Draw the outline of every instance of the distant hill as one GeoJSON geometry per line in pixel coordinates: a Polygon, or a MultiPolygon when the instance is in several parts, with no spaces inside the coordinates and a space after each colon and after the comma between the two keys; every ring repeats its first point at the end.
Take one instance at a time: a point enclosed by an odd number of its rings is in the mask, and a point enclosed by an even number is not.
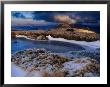
{"type": "Polygon", "coordinates": [[[15,37],[15,35],[24,35],[29,37],[30,38],[34,38],[35,39],[39,37],[40,35],[40,38],[43,34],[43,38],[49,35],[50,35],[55,38],[64,38],[70,40],[86,41],[95,41],[100,39],[100,35],[97,33],[93,31],[89,28],[73,28],[71,25],[67,24],[66,24],[62,23],[64,24],[60,24],[57,26],[58,27],[53,29],[47,30],[30,30],[26,31],[28,30],[16,31],[12,31],[12,36],[15,37]]]}

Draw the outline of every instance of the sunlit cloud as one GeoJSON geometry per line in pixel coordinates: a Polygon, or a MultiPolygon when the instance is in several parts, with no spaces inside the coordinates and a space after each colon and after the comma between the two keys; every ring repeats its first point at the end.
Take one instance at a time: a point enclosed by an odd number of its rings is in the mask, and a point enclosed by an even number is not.
{"type": "Polygon", "coordinates": [[[76,23],[76,20],[71,18],[67,15],[58,15],[54,16],[54,18],[55,20],[63,23],[74,24],[76,23]]]}

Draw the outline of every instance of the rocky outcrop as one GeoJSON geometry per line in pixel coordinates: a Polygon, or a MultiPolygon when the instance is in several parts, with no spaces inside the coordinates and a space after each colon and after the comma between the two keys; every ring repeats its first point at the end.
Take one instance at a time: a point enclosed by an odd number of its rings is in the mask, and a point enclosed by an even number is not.
{"type": "Polygon", "coordinates": [[[15,32],[11,32],[11,38],[16,38],[16,33],[15,32]]]}
{"type": "Polygon", "coordinates": [[[11,34],[12,38],[16,38],[16,34],[18,37],[19,35],[22,36],[26,36],[28,38],[36,40],[48,40],[48,38],[46,36],[46,31],[44,30],[30,30],[28,31],[12,31],[11,34]]]}
{"type": "Polygon", "coordinates": [[[70,54],[74,55],[80,58],[83,57],[89,57],[96,60],[98,61],[96,62],[100,62],[100,49],[99,48],[97,49],[92,50],[90,49],[91,50],[87,49],[89,50],[76,51],[70,52],[70,54]]]}
{"type": "Polygon", "coordinates": [[[70,25],[68,24],[59,24],[57,28],[56,29],[46,30],[34,30],[20,31],[12,31],[12,36],[13,38],[13,33],[17,35],[24,35],[37,40],[38,37],[38,40],[45,40],[43,39],[47,40],[46,36],[50,35],[55,38],[62,38],[70,40],[85,41],[89,41],[87,42],[100,40],[100,35],[96,33],[93,31],[90,30],[92,29],[86,28],[82,29],[74,28],[70,25]]]}
{"type": "Polygon", "coordinates": [[[48,38],[44,35],[39,35],[37,38],[37,40],[48,40],[48,38]]]}
{"type": "Polygon", "coordinates": [[[58,30],[59,28],[62,29],[72,28],[73,26],[69,24],[63,23],[62,23],[58,25],[57,28],[58,30]]]}
{"type": "Polygon", "coordinates": [[[56,29],[52,29],[51,31],[48,31],[48,34],[55,38],[64,38],[70,40],[84,41],[89,41],[87,42],[92,41],[96,41],[100,39],[100,35],[94,32],[89,29],[80,29],[74,28],[68,27],[70,28],[64,28],[60,27],[56,29]]]}
{"type": "Polygon", "coordinates": [[[13,63],[20,67],[27,72],[31,73],[32,72],[33,74],[34,70],[36,72],[40,72],[41,75],[45,77],[74,77],[78,76],[82,77],[87,76],[88,78],[88,76],[92,77],[96,76],[100,76],[100,66],[95,59],[92,59],[88,57],[83,57],[79,59],[80,58],[72,58],[74,59],[69,58],[56,54],[53,53],[49,51],[47,51],[44,49],[43,48],[39,49],[33,48],[35,49],[28,49],[16,52],[17,53],[12,54],[11,61],[13,63]]]}

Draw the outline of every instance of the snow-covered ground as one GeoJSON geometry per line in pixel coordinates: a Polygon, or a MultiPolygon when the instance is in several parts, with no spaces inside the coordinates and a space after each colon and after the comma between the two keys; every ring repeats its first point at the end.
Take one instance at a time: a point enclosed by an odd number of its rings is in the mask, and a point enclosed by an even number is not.
{"type": "Polygon", "coordinates": [[[36,40],[34,39],[28,38],[27,36],[23,35],[16,35],[16,37],[23,38],[31,40],[36,40]]]}
{"type": "Polygon", "coordinates": [[[81,45],[86,46],[86,49],[88,47],[96,49],[96,48],[100,48],[100,41],[99,40],[97,41],[90,42],[82,41],[70,40],[69,40],[62,38],[54,38],[49,35],[50,36],[47,36],[49,40],[62,41],[66,42],[73,43],[81,45]]]}
{"type": "Polygon", "coordinates": [[[12,63],[11,66],[11,76],[14,77],[31,77],[29,76],[33,77],[34,76],[38,77],[43,76],[37,71],[33,71],[31,72],[23,70],[21,67],[19,67],[12,63]]]}
{"type": "MultiPolygon", "coordinates": [[[[91,61],[87,58],[83,58],[81,59],[76,59],[76,60],[63,63],[63,67],[64,66],[61,70],[61,71],[64,70],[68,71],[69,75],[68,73],[68,76],[75,76],[78,74],[75,72],[81,71],[88,68],[85,68],[88,66],[91,66],[93,60],[91,61]]],[[[41,66],[40,71],[30,71],[32,72],[25,70],[23,70],[23,69],[19,67],[14,64],[12,64],[11,76],[14,77],[43,77],[43,72],[44,74],[46,70],[48,74],[49,73],[51,76],[53,71],[52,70],[52,65],[48,65],[46,69],[44,71],[41,66]]],[[[96,76],[97,78],[98,74],[94,72],[90,72],[89,69],[87,70],[89,71],[84,72],[84,76],[87,77],[95,77],[96,76]]],[[[59,69],[58,71],[60,71],[59,69]]]]}
{"type": "Polygon", "coordinates": [[[15,77],[18,76],[18,77],[21,76],[21,77],[26,75],[27,74],[26,71],[25,71],[19,67],[14,64],[11,64],[11,76],[15,77]]]}

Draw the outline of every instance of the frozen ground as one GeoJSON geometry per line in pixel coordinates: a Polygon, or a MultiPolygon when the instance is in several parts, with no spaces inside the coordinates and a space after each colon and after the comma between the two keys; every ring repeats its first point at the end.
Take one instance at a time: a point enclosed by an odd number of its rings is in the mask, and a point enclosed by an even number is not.
{"type": "Polygon", "coordinates": [[[26,77],[24,76],[28,77],[32,76],[30,77],[36,77],[34,76],[39,77],[42,75],[40,73],[36,71],[31,71],[33,72],[26,71],[23,69],[19,67],[12,63],[11,66],[11,76],[14,77],[26,77]]]}
{"type": "Polygon", "coordinates": [[[49,35],[50,36],[47,36],[49,40],[64,41],[65,42],[74,43],[85,46],[85,48],[89,47],[94,49],[99,48],[100,48],[100,41],[99,40],[97,41],[90,42],[82,41],[70,40],[69,40],[62,38],[54,38],[49,35]]]}
{"type": "Polygon", "coordinates": [[[22,69],[14,64],[11,64],[11,75],[14,77],[19,76],[17,77],[21,76],[21,77],[26,75],[28,73],[22,69]]]}

